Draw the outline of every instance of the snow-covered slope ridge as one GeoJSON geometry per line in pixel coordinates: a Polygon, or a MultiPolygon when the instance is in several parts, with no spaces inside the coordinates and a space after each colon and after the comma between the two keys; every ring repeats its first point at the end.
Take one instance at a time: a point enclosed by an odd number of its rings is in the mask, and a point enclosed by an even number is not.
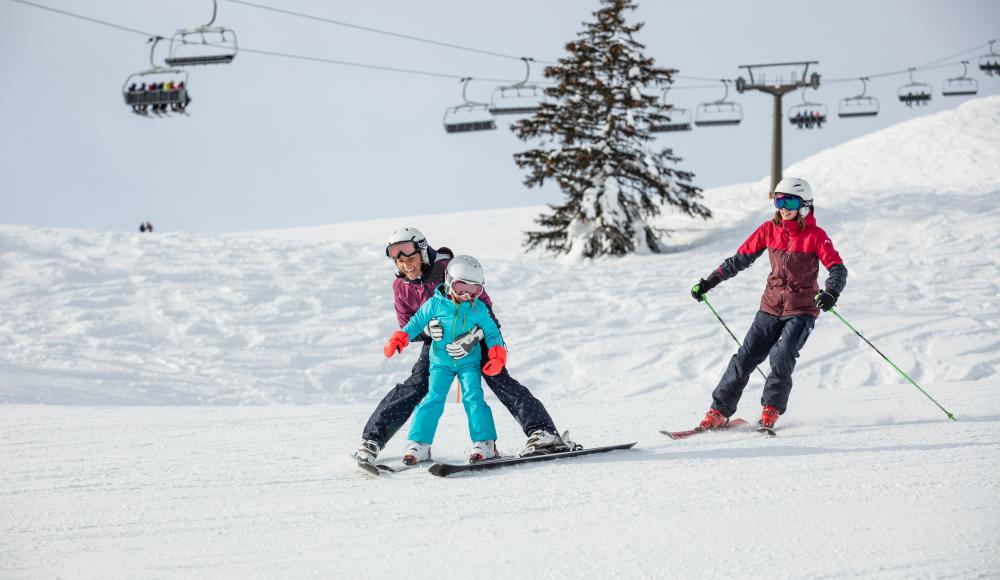
{"type": "Polygon", "coordinates": [[[900,193],[968,194],[973,195],[1000,191],[1000,149],[997,145],[1000,132],[1000,96],[992,96],[965,102],[955,109],[912,119],[823,151],[786,169],[784,174],[807,176],[814,189],[827,192],[836,192],[840,198],[854,202],[855,198],[900,193]]]}
{"type": "MultiPolygon", "coordinates": [[[[707,274],[773,211],[753,184],[707,190],[706,201],[717,217],[704,223],[667,215],[663,222],[675,229],[673,253],[587,263],[522,254],[520,243],[538,207],[401,218],[291,230],[225,235],[119,233],[0,225],[0,402],[75,404],[221,404],[374,402],[408,372],[414,353],[386,361],[380,344],[397,325],[391,306],[390,271],[381,243],[400,224],[421,227],[433,243],[481,257],[509,346],[511,371],[546,401],[689,397],[702,408],[733,347],[705,306],[692,302],[687,291],[698,278],[707,274]]],[[[998,219],[1000,215],[1000,96],[970,101],[955,110],[918,118],[825,151],[787,170],[814,183],[818,220],[835,241],[851,272],[839,310],[918,380],[931,388],[939,381],[996,381],[998,373],[998,219]]],[[[797,373],[797,392],[819,388],[854,389],[903,382],[832,317],[823,316],[803,354],[797,373]]],[[[767,266],[765,259],[713,292],[713,303],[738,334],[743,334],[756,308],[767,266]]]]}

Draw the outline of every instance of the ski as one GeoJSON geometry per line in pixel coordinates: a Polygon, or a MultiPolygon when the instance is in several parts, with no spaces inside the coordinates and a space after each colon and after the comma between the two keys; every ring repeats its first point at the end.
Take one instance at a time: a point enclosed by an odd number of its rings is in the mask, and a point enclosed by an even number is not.
{"type": "Polygon", "coordinates": [[[632,448],[637,442],[554,453],[516,457],[503,458],[468,464],[454,464],[438,463],[431,465],[428,470],[433,476],[444,477],[457,473],[486,470],[530,463],[575,457],[585,455],[632,448]]]}
{"type": "MultiPolygon", "coordinates": [[[[670,431],[662,430],[659,432],[673,439],[683,439],[709,431],[699,430],[698,428],[682,431],[670,431]]],[[[729,420],[729,423],[724,427],[711,430],[710,431],[720,431],[743,426],[748,424],[748,422],[739,418],[729,420]]]]}
{"type": "Polygon", "coordinates": [[[765,434],[771,437],[776,437],[776,432],[771,428],[767,428],[759,425],[756,429],[757,433],[765,434]]]}
{"type": "Polygon", "coordinates": [[[359,468],[369,474],[376,476],[398,473],[414,467],[416,467],[420,464],[415,465],[399,464],[400,465],[375,464],[359,461],[358,466],[359,468]]]}

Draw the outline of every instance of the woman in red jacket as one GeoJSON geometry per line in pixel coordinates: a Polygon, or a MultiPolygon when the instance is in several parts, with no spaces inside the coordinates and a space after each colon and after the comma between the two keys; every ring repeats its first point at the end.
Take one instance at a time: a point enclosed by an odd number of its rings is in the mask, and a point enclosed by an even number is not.
{"type": "Polygon", "coordinates": [[[757,315],[740,348],[730,361],[727,370],[713,393],[713,404],[697,429],[707,430],[725,427],[736,408],[753,369],[768,356],[771,370],[766,380],[761,400],[762,410],[759,427],[771,433],[778,417],[785,412],[792,385],[792,373],[799,353],[808,338],[820,310],[827,311],[834,306],[846,283],[847,270],[828,235],[816,225],[811,187],[803,179],[786,177],[775,186],[774,203],[777,210],[772,220],[764,223],[741,245],[736,254],[723,262],[720,267],[692,288],[692,296],[697,300],[721,282],[750,266],[764,251],[768,251],[771,269],[757,315]],[[818,264],[823,263],[829,273],[821,292],[818,285],[818,264]]]}

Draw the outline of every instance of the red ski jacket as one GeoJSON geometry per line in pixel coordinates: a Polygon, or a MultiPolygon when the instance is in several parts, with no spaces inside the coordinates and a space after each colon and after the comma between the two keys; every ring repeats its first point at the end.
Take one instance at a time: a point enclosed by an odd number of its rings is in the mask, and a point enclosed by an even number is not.
{"type": "Polygon", "coordinates": [[[776,226],[772,221],[765,222],[738,248],[737,254],[724,261],[714,274],[722,280],[730,278],[749,266],[767,249],[772,268],[759,306],[762,311],[777,316],[792,316],[804,314],[818,316],[820,310],[813,305],[814,296],[818,293],[818,266],[820,262],[830,271],[824,287],[839,296],[846,284],[847,270],[842,260],[825,231],[816,225],[814,213],[810,212],[804,219],[804,227],[800,227],[797,221],[785,221],[776,226]]]}

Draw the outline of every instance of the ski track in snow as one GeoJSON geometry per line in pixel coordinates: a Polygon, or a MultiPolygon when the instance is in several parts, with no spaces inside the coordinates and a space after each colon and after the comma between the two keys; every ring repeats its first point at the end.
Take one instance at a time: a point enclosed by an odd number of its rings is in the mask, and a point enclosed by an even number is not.
{"type": "MultiPolygon", "coordinates": [[[[0,577],[366,577],[406,568],[408,576],[490,577],[503,573],[552,576],[987,577],[1000,571],[996,465],[1000,446],[998,236],[1000,208],[1000,97],[989,97],[893,127],[828,150],[785,170],[810,180],[817,195],[817,220],[835,242],[851,274],[837,310],[960,419],[954,424],[834,317],[822,315],[799,360],[791,403],[776,440],[732,432],[671,443],[656,430],[688,427],[699,419],[735,346],[707,308],[690,300],[689,288],[727,257],[770,213],[759,183],[712,189],[704,196],[717,217],[704,223],[669,215],[661,221],[674,230],[669,254],[583,262],[522,254],[519,244],[540,208],[466,212],[277,231],[222,235],[122,233],[0,225],[0,503],[0,577]],[[410,370],[415,348],[386,361],[380,346],[396,326],[383,239],[400,225],[416,225],[436,244],[481,258],[509,347],[511,372],[544,402],[560,426],[588,446],[639,440],[634,451],[441,480],[415,469],[380,481],[360,476],[347,457],[376,402],[410,370]]],[[[768,266],[766,256],[712,292],[711,302],[741,340],[756,310],[768,266]]],[[[448,405],[435,448],[436,459],[460,461],[469,447],[461,406],[448,405]]],[[[515,452],[524,436],[490,393],[504,452],[515,452]]],[[[755,420],[761,380],[754,372],[738,415],[755,420]]],[[[390,461],[401,453],[406,427],[383,454],[390,461]]]]}

